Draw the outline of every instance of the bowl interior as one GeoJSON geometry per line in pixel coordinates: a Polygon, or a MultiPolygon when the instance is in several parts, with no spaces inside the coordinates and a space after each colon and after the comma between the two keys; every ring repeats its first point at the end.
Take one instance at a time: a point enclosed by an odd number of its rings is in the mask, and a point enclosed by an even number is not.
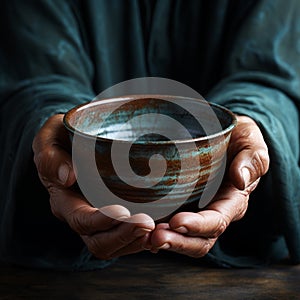
{"type": "Polygon", "coordinates": [[[201,139],[215,135],[224,134],[235,126],[235,116],[227,109],[218,105],[197,99],[180,97],[164,96],[131,96],[94,101],[81,105],[70,110],[65,116],[64,121],[67,128],[73,132],[102,139],[126,141],[134,141],[137,143],[166,142],[170,140],[165,133],[167,132],[171,133],[172,140],[183,141],[194,139],[201,139]]]}

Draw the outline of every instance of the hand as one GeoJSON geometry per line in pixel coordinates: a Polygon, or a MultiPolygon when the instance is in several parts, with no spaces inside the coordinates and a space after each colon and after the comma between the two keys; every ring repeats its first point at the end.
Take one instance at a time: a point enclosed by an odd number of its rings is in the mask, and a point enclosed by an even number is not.
{"type": "Polygon", "coordinates": [[[244,116],[237,116],[238,122],[236,128],[233,130],[230,143],[228,150],[228,159],[230,163],[227,176],[213,200],[204,210],[197,213],[185,212],[181,212],[172,217],[169,223],[164,223],[158,224],[151,237],[152,251],[156,252],[160,249],[168,250],[194,257],[201,257],[207,254],[213,246],[220,235],[224,232],[231,222],[237,221],[243,217],[247,210],[249,197],[251,193],[256,187],[260,179],[267,171],[269,167],[269,161],[268,150],[260,130],[256,123],[248,117],[244,116]]]}
{"type": "Polygon", "coordinates": [[[131,216],[129,211],[124,207],[117,205],[106,206],[99,209],[92,207],[81,194],[74,189],[74,185],[76,179],[72,164],[70,153],[71,146],[67,132],[62,121],[64,115],[58,114],[49,118],[37,134],[33,142],[34,159],[38,172],[40,180],[47,189],[50,196],[50,203],[53,214],[60,219],[68,223],[71,228],[80,235],[82,239],[90,251],[95,256],[101,259],[108,259],[141,251],[146,248],[150,248],[149,243],[150,233],[155,227],[154,222],[150,217],[144,214],[139,214],[131,216]]]}

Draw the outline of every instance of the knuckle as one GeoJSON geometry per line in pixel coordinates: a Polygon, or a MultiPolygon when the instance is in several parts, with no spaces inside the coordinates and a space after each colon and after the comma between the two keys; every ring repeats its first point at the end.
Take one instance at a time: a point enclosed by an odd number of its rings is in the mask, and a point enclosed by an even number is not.
{"type": "Polygon", "coordinates": [[[88,214],[87,213],[82,211],[81,213],[80,213],[82,217],[81,218],[83,222],[81,223],[82,229],[84,229],[85,232],[89,232],[95,228],[95,220],[100,213],[99,210],[95,209],[95,210],[91,212],[90,210],[88,214]]]}
{"type": "Polygon", "coordinates": [[[248,197],[246,202],[245,200],[243,203],[245,205],[241,205],[240,210],[238,215],[239,219],[243,218],[245,216],[248,206],[248,197]]]}
{"type": "Polygon", "coordinates": [[[181,241],[173,244],[170,240],[168,241],[167,241],[171,246],[171,248],[173,248],[175,252],[182,253],[187,253],[188,251],[188,249],[187,249],[185,244],[181,241]]]}
{"type": "Polygon", "coordinates": [[[110,258],[109,254],[103,251],[101,251],[101,245],[100,240],[94,237],[87,237],[86,239],[85,237],[85,242],[90,253],[94,255],[96,257],[100,259],[102,259],[106,260],[110,258]]]}
{"type": "Polygon", "coordinates": [[[47,188],[50,196],[49,200],[50,202],[50,208],[53,215],[57,218],[61,220],[64,220],[62,216],[61,215],[59,207],[59,197],[57,189],[51,185],[50,184],[47,188]]]}
{"type": "Polygon", "coordinates": [[[205,256],[210,250],[212,246],[211,241],[209,240],[207,240],[204,244],[202,248],[202,251],[200,251],[201,256],[205,256]]]}
{"type": "Polygon", "coordinates": [[[252,160],[251,162],[254,168],[254,170],[256,173],[256,177],[260,177],[264,175],[267,171],[269,167],[269,159],[268,152],[264,149],[260,149],[256,150],[252,158],[252,160]]]}
{"type": "Polygon", "coordinates": [[[219,213],[219,225],[220,227],[223,226],[225,227],[224,230],[228,227],[231,222],[231,218],[229,214],[223,213],[219,213]]]}
{"type": "Polygon", "coordinates": [[[88,234],[89,230],[88,223],[88,219],[86,215],[84,214],[78,209],[77,211],[69,213],[67,218],[70,226],[74,231],[81,235],[88,234]]]}
{"type": "Polygon", "coordinates": [[[216,238],[220,236],[225,230],[229,224],[228,223],[225,218],[220,215],[217,226],[216,225],[216,229],[215,232],[212,234],[212,238],[216,238]]]}
{"type": "Polygon", "coordinates": [[[202,247],[190,255],[195,258],[199,258],[204,256],[207,255],[210,250],[212,246],[212,243],[210,239],[206,239],[202,246],[202,247]]]}
{"type": "Polygon", "coordinates": [[[240,207],[237,207],[235,215],[232,221],[236,221],[241,219],[245,216],[248,206],[248,202],[249,196],[248,194],[245,198],[245,201],[242,202],[239,206],[240,207]]]}
{"type": "Polygon", "coordinates": [[[61,219],[61,216],[58,208],[57,201],[52,199],[51,197],[50,199],[50,208],[52,213],[56,218],[61,219]]]}
{"type": "Polygon", "coordinates": [[[239,130],[239,137],[236,143],[239,147],[238,148],[242,149],[246,146],[244,145],[249,145],[249,141],[254,141],[257,139],[257,135],[255,131],[251,130],[247,127],[248,128],[242,127],[244,128],[239,128],[242,130],[239,130]]]}
{"type": "MultiPolygon", "coordinates": [[[[125,245],[129,244],[130,240],[129,242],[127,235],[121,234],[120,234],[116,237],[117,241],[116,240],[117,244],[121,245],[125,245]]],[[[131,236],[133,237],[134,235],[132,234],[131,236]]]]}
{"type": "Polygon", "coordinates": [[[76,232],[80,234],[84,234],[84,233],[81,229],[81,225],[76,215],[75,217],[73,214],[69,214],[67,218],[68,220],[69,226],[76,232]]]}
{"type": "Polygon", "coordinates": [[[46,174],[49,172],[47,172],[50,168],[53,160],[55,157],[55,151],[50,147],[45,147],[45,148],[34,156],[34,161],[36,165],[38,172],[42,174],[46,174]]]}

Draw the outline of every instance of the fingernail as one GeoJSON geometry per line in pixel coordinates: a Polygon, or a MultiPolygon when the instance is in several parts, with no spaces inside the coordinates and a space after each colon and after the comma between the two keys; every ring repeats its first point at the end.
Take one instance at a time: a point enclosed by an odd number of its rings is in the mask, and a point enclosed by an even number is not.
{"type": "Polygon", "coordinates": [[[156,248],[159,249],[166,250],[170,248],[172,246],[168,243],[165,243],[161,246],[156,248]]]}
{"type": "Polygon", "coordinates": [[[65,184],[68,178],[70,170],[69,166],[67,164],[63,164],[59,167],[58,172],[58,177],[59,181],[63,184],[65,184]]]}
{"type": "Polygon", "coordinates": [[[143,236],[148,233],[151,232],[151,229],[143,228],[137,228],[136,230],[135,228],[134,235],[134,236],[139,237],[143,236]]]}
{"type": "Polygon", "coordinates": [[[180,227],[174,229],[174,231],[178,232],[179,233],[184,234],[188,233],[188,229],[184,226],[180,226],[180,227]]]}
{"type": "Polygon", "coordinates": [[[245,188],[249,185],[251,177],[249,170],[247,167],[243,167],[245,168],[242,168],[242,175],[244,182],[244,188],[245,188]]]}

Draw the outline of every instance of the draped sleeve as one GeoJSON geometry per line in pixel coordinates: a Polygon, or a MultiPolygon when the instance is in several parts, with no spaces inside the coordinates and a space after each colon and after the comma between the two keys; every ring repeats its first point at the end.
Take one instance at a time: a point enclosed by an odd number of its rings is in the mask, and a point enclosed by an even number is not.
{"type": "MultiPolygon", "coordinates": [[[[64,224],[52,216],[47,193],[39,181],[33,161],[33,154],[31,148],[33,137],[37,131],[48,117],[57,113],[63,113],[73,106],[82,102],[91,100],[94,96],[92,87],[93,77],[93,66],[89,57],[89,50],[85,42],[85,37],[81,27],[81,21],[77,6],[71,1],[2,1],[0,13],[0,38],[1,42],[0,53],[0,133],[1,145],[0,149],[1,171],[0,231],[0,252],[1,260],[12,263],[37,267],[63,269],[80,269],[83,265],[88,268],[90,261],[90,255],[79,238],[64,224]]],[[[98,260],[93,266],[102,267],[109,263],[98,260]]]]}
{"type": "Polygon", "coordinates": [[[263,133],[269,149],[270,159],[270,170],[260,184],[258,190],[251,195],[247,214],[243,220],[232,225],[211,253],[213,259],[219,258],[220,262],[238,265],[252,265],[256,263],[268,263],[273,260],[287,258],[296,263],[300,263],[300,180],[299,157],[299,121],[300,87],[300,1],[267,1],[258,1],[237,25],[235,33],[230,39],[230,46],[226,48],[225,65],[222,78],[206,97],[212,101],[226,106],[237,114],[246,115],[254,119],[260,127],[263,133]],[[242,244],[246,245],[241,251],[242,244]]]}

